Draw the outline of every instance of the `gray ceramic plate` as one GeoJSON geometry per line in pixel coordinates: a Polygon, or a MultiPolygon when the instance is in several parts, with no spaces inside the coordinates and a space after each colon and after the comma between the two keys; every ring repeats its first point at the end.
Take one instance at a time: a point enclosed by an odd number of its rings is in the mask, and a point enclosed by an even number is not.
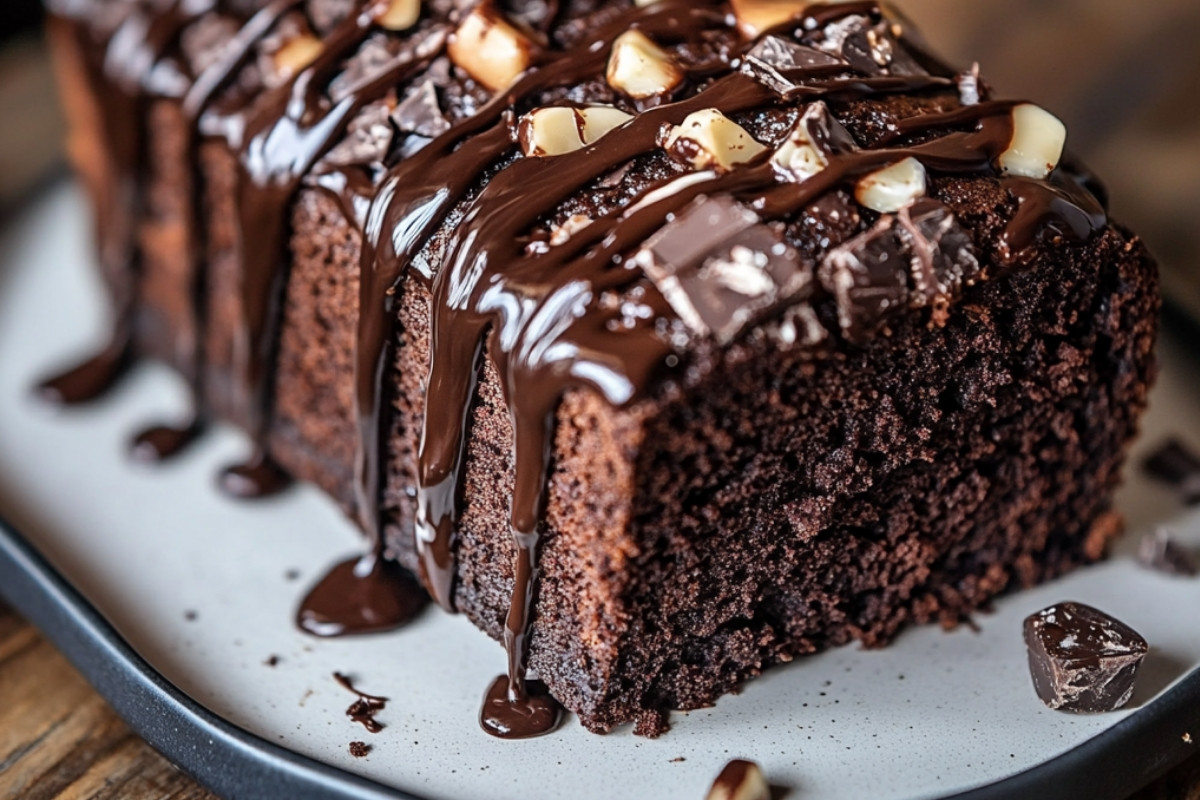
{"type": "MultiPolygon", "coordinates": [[[[503,665],[502,650],[463,620],[432,611],[403,633],[332,641],[308,639],[291,626],[294,603],[308,581],[359,545],[356,533],[329,501],[308,487],[259,505],[235,504],[215,493],[212,479],[218,467],[244,453],[245,442],[231,430],[218,430],[177,463],[153,471],[134,467],[124,456],[127,439],[139,426],[184,410],[183,387],[164,369],[142,368],[109,399],[82,410],[53,415],[29,397],[37,377],[84,353],[104,336],[99,290],[89,270],[84,205],[74,189],[64,184],[39,199],[0,239],[0,515],[10,523],[0,535],[0,591],[44,627],[142,733],[189,771],[229,796],[342,796],[403,791],[424,798],[703,797],[711,779],[730,757],[753,758],[795,798],[930,798],[991,786],[975,797],[1015,797],[1054,787],[1056,796],[1119,797],[1191,752],[1185,733],[1200,739],[1200,672],[1200,638],[1195,620],[1200,584],[1138,569],[1125,548],[1111,561],[1042,588],[1005,598],[971,630],[913,629],[883,652],[842,649],[776,669],[710,710],[675,715],[670,735],[648,742],[623,729],[603,738],[587,733],[571,718],[555,736],[510,743],[485,736],[475,722],[482,690],[503,665]],[[1048,711],[1032,693],[1019,628],[1028,613],[1067,598],[1101,607],[1140,630],[1154,646],[1131,707],[1110,715],[1074,716],[1048,711]],[[352,697],[331,678],[334,671],[351,673],[364,691],[390,696],[381,733],[371,736],[343,715],[352,697]],[[366,759],[348,755],[352,739],[373,745],[366,759]]],[[[1200,394],[1195,366],[1169,342],[1143,446],[1176,432],[1200,446],[1200,394]]],[[[1135,533],[1168,521],[1185,541],[1200,547],[1200,514],[1186,514],[1169,491],[1142,481],[1135,470],[1119,501],[1135,533]]]]}

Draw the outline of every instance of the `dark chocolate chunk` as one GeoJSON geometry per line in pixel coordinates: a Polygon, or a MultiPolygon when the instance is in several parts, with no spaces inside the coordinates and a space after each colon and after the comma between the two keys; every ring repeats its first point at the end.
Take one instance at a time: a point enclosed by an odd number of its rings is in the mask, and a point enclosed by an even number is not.
{"type": "Polygon", "coordinates": [[[824,259],[819,270],[820,283],[836,298],[839,323],[846,338],[853,342],[863,343],[881,329],[886,322],[908,306],[909,298],[908,280],[909,262],[909,249],[898,233],[894,216],[880,219],[874,227],[833,249],[824,259]]]}
{"type": "Polygon", "coordinates": [[[1083,604],[1067,602],[1052,606],[1026,618],[1024,626],[1024,636],[1028,651],[1030,669],[1037,694],[1050,709],[1083,713],[1107,712],[1122,708],[1131,698],[1138,669],[1149,648],[1146,640],[1130,627],[1098,610],[1083,604]]]}
{"type": "Polygon", "coordinates": [[[1200,502],[1200,456],[1178,439],[1171,438],[1157,449],[1143,462],[1143,469],[1149,476],[1179,489],[1188,505],[1200,502]]]}
{"type": "Polygon", "coordinates": [[[835,55],[776,36],[766,36],[747,53],[741,69],[784,97],[804,81],[804,73],[819,69],[832,69],[846,66],[846,62],[835,55]]]}
{"type": "Polygon", "coordinates": [[[924,198],[899,213],[900,234],[912,252],[912,286],[911,305],[921,307],[931,304],[938,298],[948,299],[956,297],[964,284],[975,278],[981,270],[969,237],[946,206],[935,200],[924,198]]]}
{"type": "Polygon", "coordinates": [[[1141,565],[1167,574],[1191,577],[1197,575],[1197,565],[1191,552],[1173,539],[1167,529],[1159,528],[1152,533],[1145,534],[1139,543],[1137,559],[1141,565]]]}
{"type": "Polygon", "coordinates": [[[326,163],[339,166],[381,164],[385,160],[392,142],[394,133],[390,120],[388,107],[384,102],[368,104],[348,125],[347,134],[328,154],[324,159],[326,163]]]}
{"type": "Polygon", "coordinates": [[[352,756],[356,758],[362,758],[366,756],[370,753],[372,746],[360,741],[354,741],[349,744],[349,751],[352,756]]]}
{"type": "Polygon", "coordinates": [[[868,76],[909,76],[927,74],[893,34],[890,24],[884,19],[874,23],[869,18],[859,15],[850,15],[830,23],[823,29],[821,39],[816,46],[825,53],[833,55],[845,61],[856,71],[868,76]]]}
{"type": "Polygon", "coordinates": [[[450,123],[441,110],[435,86],[431,80],[424,80],[400,102],[392,113],[392,118],[401,132],[411,133],[430,138],[436,137],[450,128],[450,123]]]}
{"type": "Polygon", "coordinates": [[[730,341],[761,317],[763,311],[808,299],[812,292],[812,273],[794,249],[784,241],[781,228],[760,223],[757,214],[728,196],[701,197],[647,241],[636,259],[688,327],[700,336],[712,335],[722,344],[730,341]]]}
{"type": "Polygon", "coordinates": [[[354,9],[354,0],[307,0],[306,9],[310,20],[317,31],[323,33],[328,33],[347,18],[354,9]]]}
{"type": "Polygon", "coordinates": [[[873,228],[834,248],[825,258],[819,271],[821,282],[837,301],[839,322],[847,339],[860,343],[879,331],[891,317],[904,308],[934,307],[934,324],[944,323],[948,302],[958,296],[963,286],[979,275],[980,267],[970,239],[946,206],[936,200],[922,199],[896,216],[884,215],[873,228]]]}

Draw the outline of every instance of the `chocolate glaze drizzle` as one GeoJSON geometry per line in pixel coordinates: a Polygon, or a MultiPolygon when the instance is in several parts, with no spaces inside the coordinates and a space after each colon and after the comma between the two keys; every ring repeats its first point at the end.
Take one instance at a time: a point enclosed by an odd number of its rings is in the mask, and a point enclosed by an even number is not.
{"type": "MultiPolygon", "coordinates": [[[[393,153],[383,174],[318,166],[364,108],[418,77],[441,55],[449,19],[427,19],[407,34],[410,46],[381,70],[340,95],[329,88],[350,57],[379,29],[365,0],[324,38],[320,55],[289,79],[228,111],[213,102],[284,16],[299,10],[300,0],[266,2],[182,94],[175,83],[148,81],[189,22],[224,2],[137,2],[116,33],[99,33],[61,9],[54,24],[79,40],[98,66],[96,92],[106,100],[104,127],[115,180],[90,185],[102,217],[99,247],[118,316],[112,343],[97,359],[42,387],[43,394],[69,403],[99,393],[130,360],[139,258],[133,234],[142,205],[142,108],[147,98],[177,92],[194,130],[189,145],[196,187],[201,183],[198,144],[217,141],[236,165],[238,314],[234,337],[234,404],[256,446],[250,462],[225,471],[222,485],[237,496],[268,495],[287,480],[267,453],[275,364],[287,276],[290,203],[305,179],[332,193],[363,230],[355,375],[357,513],[373,545],[368,555],[339,564],[309,593],[298,614],[298,625],[319,636],[375,631],[405,623],[422,607],[416,585],[388,558],[383,515],[391,381],[400,293],[407,280],[430,292],[432,349],[419,454],[415,540],[421,583],[442,607],[455,610],[456,543],[472,402],[486,357],[497,371],[512,426],[515,470],[510,516],[515,578],[504,629],[509,671],[489,687],[479,721],[492,734],[513,738],[544,733],[558,724],[559,709],[526,679],[555,415],[565,392],[586,388],[620,407],[647,397],[686,362],[677,313],[632,256],[642,244],[701,197],[733,197],[767,223],[792,219],[819,200],[884,167],[912,157],[935,175],[976,175],[998,180],[1016,208],[999,241],[1000,266],[1019,266],[1043,235],[1085,240],[1108,223],[1087,177],[1060,166],[1045,180],[1001,176],[994,165],[1013,140],[1012,103],[992,101],[974,81],[970,105],[902,120],[869,148],[861,147],[829,112],[805,118],[806,132],[827,165],[800,183],[782,179],[765,154],[734,170],[697,172],[652,186],[633,204],[603,214],[556,246],[529,247],[532,232],[586,186],[659,149],[663,130],[693,112],[716,107],[729,117],[772,110],[786,115],[822,104],[899,93],[948,92],[955,76],[893,27],[887,50],[846,45],[834,56],[818,49],[827,31],[857,16],[873,27],[885,23],[885,13],[874,1],[812,6],[757,39],[717,49],[717,57],[688,66],[683,84],[671,96],[625,106],[640,112],[618,129],[575,152],[549,157],[516,158],[517,115],[564,90],[602,77],[614,39],[634,27],[663,44],[710,42],[731,35],[724,9],[670,0],[613,14],[565,50],[539,49],[536,63],[503,92],[413,153],[393,153]],[[752,49],[768,37],[805,45],[808,55],[766,80],[752,68],[752,49]],[[437,233],[445,237],[439,266],[421,256],[437,233]],[[630,318],[627,304],[604,301],[623,296],[639,310],[630,318]]],[[[183,429],[153,428],[138,438],[138,451],[157,459],[183,448],[202,428],[202,334],[182,347],[190,354],[198,417],[183,429]]],[[[197,327],[205,317],[206,271],[198,200],[191,226],[197,327]]],[[[918,252],[932,276],[929,247],[918,252]]]]}

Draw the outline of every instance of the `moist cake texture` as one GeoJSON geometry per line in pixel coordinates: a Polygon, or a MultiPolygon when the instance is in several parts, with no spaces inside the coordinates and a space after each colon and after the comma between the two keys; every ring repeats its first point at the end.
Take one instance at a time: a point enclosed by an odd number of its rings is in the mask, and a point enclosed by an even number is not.
{"type": "Polygon", "coordinates": [[[509,677],[493,686],[481,721],[497,735],[532,735],[556,724],[555,699],[596,732],[634,721],[639,734],[662,733],[669,710],[705,707],[769,666],[850,641],[882,647],[908,622],[958,623],[995,596],[1099,559],[1122,526],[1110,502],[1153,375],[1158,292],[1155,264],[1138,238],[1107,218],[1103,187],[1065,151],[1063,125],[1037,105],[995,99],[977,71],[946,68],[892,10],[874,3],[482,2],[439,0],[216,0],[212,3],[54,0],[51,33],[72,128],[72,154],[97,209],[98,255],[116,309],[113,341],[94,359],[43,386],[45,394],[72,403],[99,394],[138,355],[173,364],[194,389],[195,421],[139,435],[136,452],[151,459],[172,456],[218,417],[245,427],[256,454],[222,475],[222,486],[243,498],[271,493],[292,477],[320,485],[366,532],[367,555],[334,569],[301,606],[301,626],[320,635],[394,628],[419,611],[424,591],[506,645],[509,677]]]}

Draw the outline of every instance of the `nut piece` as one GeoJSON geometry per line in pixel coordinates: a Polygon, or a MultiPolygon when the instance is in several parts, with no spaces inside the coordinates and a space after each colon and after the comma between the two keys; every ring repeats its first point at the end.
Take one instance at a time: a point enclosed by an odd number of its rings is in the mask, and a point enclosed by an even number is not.
{"type": "Polygon", "coordinates": [[[376,11],[375,22],[384,29],[395,32],[405,31],[415,25],[421,14],[421,0],[388,0],[379,4],[376,11]]]}
{"type": "Polygon", "coordinates": [[[684,74],[667,53],[644,34],[637,30],[631,30],[622,34],[614,41],[606,72],[607,83],[612,87],[635,99],[643,99],[664,94],[672,90],[682,82],[684,74]]]}
{"type": "Polygon", "coordinates": [[[1046,178],[1058,164],[1063,152],[1067,135],[1066,128],[1062,121],[1042,108],[1032,104],[1021,104],[1012,109],[1013,136],[1008,148],[998,159],[1000,169],[1004,174],[1040,179],[1046,178]]]}
{"type": "Polygon", "coordinates": [[[770,788],[759,766],[754,762],[739,759],[729,762],[715,781],[706,800],[770,800],[771,795],[770,788]]]}
{"type": "Polygon", "coordinates": [[[608,132],[631,119],[631,115],[610,106],[596,106],[580,108],[553,106],[535,109],[522,117],[518,126],[518,141],[525,156],[551,156],[572,152],[592,143],[608,132]]]}
{"type": "Polygon", "coordinates": [[[272,56],[274,66],[280,80],[285,82],[303,70],[315,61],[324,49],[321,41],[311,34],[301,34],[283,44],[272,56]]]}
{"type": "Polygon", "coordinates": [[[808,123],[823,110],[814,105],[798,118],[787,138],[771,157],[771,161],[780,177],[786,180],[801,182],[810,178],[827,168],[829,164],[828,158],[814,145],[808,123]]]}
{"type": "Polygon", "coordinates": [[[447,50],[451,60],[487,89],[498,92],[506,88],[531,65],[533,43],[516,28],[497,15],[485,5],[477,7],[469,13],[448,40],[447,50]]]}
{"type": "Polygon", "coordinates": [[[745,37],[753,39],[768,29],[784,23],[801,13],[810,4],[801,0],[730,0],[739,30],[745,37]]]}
{"type": "Polygon", "coordinates": [[[924,166],[918,161],[911,157],[863,177],[856,187],[855,196],[860,204],[879,213],[894,213],[910,206],[919,198],[926,194],[926,172],[924,166]]]}
{"type": "Polygon", "coordinates": [[[671,127],[662,145],[671,157],[698,170],[713,169],[726,172],[734,166],[751,161],[767,148],[751,137],[746,131],[715,108],[701,110],[688,115],[680,125],[671,127]]]}

